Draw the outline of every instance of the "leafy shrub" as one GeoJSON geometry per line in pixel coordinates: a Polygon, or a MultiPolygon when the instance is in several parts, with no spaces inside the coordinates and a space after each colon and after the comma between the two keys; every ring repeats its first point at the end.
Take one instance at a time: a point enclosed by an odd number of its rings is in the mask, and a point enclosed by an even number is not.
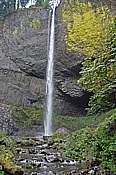
{"type": "Polygon", "coordinates": [[[67,33],[65,38],[67,45],[68,50],[71,51],[77,51],[82,53],[88,56],[92,56],[96,54],[106,36],[109,24],[111,23],[112,19],[110,12],[107,7],[98,7],[96,8],[96,12],[94,11],[91,3],[85,3],[79,2],[78,0],[71,4],[65,3],[65,5],[63,15],[64,22],[66,23],[67,27],[67,33]]]}
{"type": "Polygon", "coordinates": [[[24,147],[27,146],[36,146],[36,141],[30,138],[25,139],[23,138],[18,140],[17,139],[17,144],[23,147],[24,145],[24,147]]]}
{"type": "Polygon", "coordinates": [[[58,150],[62,150],[64,147],[65,140],[67,136],[67,134],[59,133],[60,132],[55,132],[53,136],[52,137],[52,141],[54,144],[58,149],[58,150]]]}
{"type": "Polygon", "coordinates": [[[13,163],[14,157],[15,144],[13,140],[5,134],[2,132],[0,132],[0,165],[4,166],[4,168],[8,168],[8,169],[12,168],[16,168],[16,165],[13,163]]]}
{"type": "Polygon", "coordinates": [[[101,161],[101,164],[102,168],[107,169],[109,169],[113,175],[116,171],[116,165],[115,167],[116,162],[115,158],[116,152],[116,114],[115,114],[110,117],[111,118],[104,120],[106,121],[102,123],[97,129],[95,134],[96,140],[95,156],[101,161]]]}
{"type": "Polygon", "coordinates": [[[116,107],[116,20],[115,18],[112,24],[109,29],[106,40],[104,42],[101,47],[101,49],[98,56],[97,54],[96,57],[97,58],[90,58],[86,59],[83,63],[82,74],[81,82],[83,83],[85,91],[86,90],[88,90],[93,92],[94,94],[91,98],[89,103],[89,107],[88,109],[89,113],[94,113],[103,111],[111,109],[115,107],[116,107]]]}
{"type": "Polygon", "coordinates": [[[6,148],[7,149],[11,150],[13,153],[15,146],[15,142],[8,136],[4,133],[5,132],[0,131],[0,143],[1,147],[3,144],[6,148]]]}
{"type": "Polygon", "coordinates": [[[93,153],[94,153],[93,146],[95,140],[93,132],[90,128],[85,128],[75,132],[69,136],[66,140],[65,146],[64,149],[65,156],[71,158],[75,160],[80,160],[80,159],[82,160],[86,158],[86,157],[90,157],[94,156],[93,153]]]}
{"type": "Polygon", "coordinates": [[[63,151],[65,156],[76,160],[83,160],[89,157],[90,158],[94,157],[100,161],[101,163],[101,169],[108,169],[112,175],[114,175],[116,171],[115,163],[116,147],[116,115],[115,113],[112,115],[99,125],[97,129],[93,131],[91,128],[85,128],[77,131],[73,133],[66,138],[65,139],[65,143],[63,148],[62,146],[62,151],[63,151]]]}
{"type": "Polygon", "coordinates": [[[88,91],[93,92],[93,96],[90,98],[88,111],[91,113],[95,113],[109,110],[116,107],[116,19],[111,14],[108,8],[104,6],[98,7],[94,10],[91,3],[83,3],[78,1],[71,4],[65,3],[63,15],[64,21],[67,27],[67,33],[65,38],[67,45],[68,51],[79,52],[85,55],[86,57],[84,61],[81,73],[82,77],[81,76],[80,82],[82,82],[84,89],[88,91]]]}

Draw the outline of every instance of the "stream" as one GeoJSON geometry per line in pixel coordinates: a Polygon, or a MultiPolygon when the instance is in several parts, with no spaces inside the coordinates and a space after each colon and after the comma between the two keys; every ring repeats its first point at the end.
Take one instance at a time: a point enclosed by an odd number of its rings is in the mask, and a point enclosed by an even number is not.
{"type": "MultiPolygon", "coordinates": [[[[24,168],[25,173],[23,174],[28,175],[79,175],[79,172],[78,167],[79,163],[73,160],[64,159],[60,152],[58,151],[57,150],[55,145],[49,140],[45,141],[42,137],[38,139],[36,138],[32,138],[32,140],[34,140],[36,144],[35,146],[20,146],[16,148],[16,153],[17,151],[16,157],[16,161],[17,165],[19,165],[24,168]]],[[[18,139],[17,142],[18,144],[18,139]]]]}

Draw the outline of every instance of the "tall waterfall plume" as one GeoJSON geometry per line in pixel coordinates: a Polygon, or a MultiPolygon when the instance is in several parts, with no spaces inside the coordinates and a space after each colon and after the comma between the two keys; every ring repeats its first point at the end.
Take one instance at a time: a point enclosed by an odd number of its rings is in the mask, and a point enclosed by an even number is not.
{"type": "Polygon", "coordinates": [[[31,6],[36,4],[37,0],[29,0],[25,7],[25,8],[29,8],[31,6]]]}
{"type": "Polygon", "coordinates": [[[49,2],[49,3],[51,7],[51,11],[52,15],[51,20],[50,31],[48,28],[49,32],[49,36],[48,49],[49,47],[48,54],[48,63],[47,67],[46,82],[46,92],[47,96],[46,107],[46,114],[44,124],[45,132],[45,136],[51,136],[52,134],[52,121],[53,105],[53,88],[54,90],[53,82],[53,78],[54,62],[54,49],[55,33],[55,15],[56,7],[59,5],[60,1],[61,0],[53,0],[49,2]]]}
{"type": "MultiPolygon", "coordinates": [[[[29,0],[25,6],[25,8],[29,8],[31,6],[36,4],[37,2],[37,0],[29,0]]],[[[15,9],[17,10],[19,8],[23,8],[21,4],[21,1],[20,0],[16,0],[15,5],[15,9]]]]}

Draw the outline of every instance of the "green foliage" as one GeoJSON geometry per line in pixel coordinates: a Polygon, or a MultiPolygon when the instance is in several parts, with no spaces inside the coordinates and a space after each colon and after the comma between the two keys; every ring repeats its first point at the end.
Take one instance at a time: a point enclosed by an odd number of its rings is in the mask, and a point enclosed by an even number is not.
{"type": "Polygon", "coordinates": [[[67,134],[57,132],[56,131],[52,137],[52,141],[54,144],[58,149],[58,150],[62,150],[64,147],[65,140],[67,136],[67,134]]]}
{"type": "Polygon", "coordinates": [[[36,141],[30,138],[25,139],[25,138],[20,139],[22,140],[17,140],[17,145],[20,146],[18,145],[23,146],[25,147],[26,146],[36,146],[36,141]]]}
{"type": "Polygon", "coordinates": [[[0,165],[4,166],[4,168],[9,168],[7,169],[12,168],[16,168],[16,166],[13,162],[14,158],[14,154],[15,144],[13,140],[8,136],[5,134],[1,132],[0,133],[0,165]]]}
{"type": "Polygon", "coordinates": [[[37,0],[37,4],[38,4],[43,7],[45,8],[49,6],[48,5],[49,0],[37,0]]]}
{"type": "Polygon", "coordinates": [[[115,18],[112,24],[109,29],[107,36],[99,51],[99,54],[94,57],[88,58],[83,62],[82,75],[81,82],[83,83],[85,91],[86,90],[88,90],[94,92],[94,94],[91,98],[89,104],[89,112],[92,113],[98,112],[101,111],[108,110],[115,107],[116,105],[116,20],[115,18]]]}
{"type": "Polygon", "coordinates": [[[112,19],[112,18],[108,9],[109,8],[104,7],[100,7],[96,8],[96,12],[93,11],[92,4],[90,3],[82,3],[78,1],[69,5],[66,2],[65,5],[63,15],[64,22],[66,23],[67,27],[67,34],[65,39],[66,39],[67,46],[69,51],[77,51],[82,53],[86,55],[92,56],[96,54],[102,43],[106,35],[108,29],[108,25],[111,23],[112,19]]]}
{"type": "Polygon", "coordinates": [[[82,73],[82,77],[80,80],[83,84],[84,89],[93,92],[94,95],[91,98],[89,104],[89,110],[88,108],[89,113],[95,113],[108,110],[114,108],[116,105],[116,19],[110,13],[107,7],[96,7],[96,9],[94,12],[91,3],[82,3],[78,1],[69,5],[66,2],[63,14],[64,20],[67,26],[67,30],[66,41],[68,49],[71,51],[81,52],[83,54],[87,56],[83,63],[82,73]]]}
{"type": "Polygon", "coordinates": [[[23,107],[25,108],[21,107],[12,107],[12,112],[13,118],[17,124],[24,127],[28,127],[38,123],[38,124],[40,123],[42,119],[43,113],[41,108],[31,107],[23,107]]]}
{"type": "Polygon", "coordinates": [[[14,151],[15,143],[11,138],[4,133],[0,131],[0,139],[1,145],[5,145],[6,148],[12,151],[14,151]]]}
{"type": "Polygon", "coordinates": [[[66,140],[64,151],[65,152],[65,156],[71,158],[75,160],[83,160],[87,157],[91,157],[94,156],[93,152],[94,154],[93,145],[95,140],[93,132],[90,128],[86,128],[75,132],[69,136],[66,140]]]}
{"type": "Polygon", "coordinates": [[[105,168],[110,170],[113,175],[116,171],[115,160],[116,162],[115,158],[116,152],[116,114],[115,114],[110,117],[111,118],[104,120],[106,121],[102,123],[97,129],[95,134],[96,140],[95,156],[101,161],[101,165],[104,170],[105,168]]]}
{"type": "Polygon", "coordinates": [[[90,158],[94,157],[100,161],[101,163],[101,169],[109,169],[112,175],[114,175],[116,171],[115,163],[116,145],[116,115],[115,111],[113,115],[112,115],[99,125],[96,130],[92,130],[91,128],[85,128],[72,133],[67,137],[65,137],[65,143],[62,148],[62,150],[65,156],[76,160],[85,160],[86,158],[90,158]]]}
{"type": "Polygon", "coordinates": [[[77,116],[73,117],[69,116],[55,116],[54,118],[55,122],[54,120],[54,126],[56,129],[61,128],[63,127],[68,129],[68,130],[72,132],[80,129],[88,127],[95,128],[102,122],[106,119],[104,118],[109,118],[112,114],[116,113],[116,109],[112,109],[114,110],[110,110],[109,112],[104,112],[104,113],[85,116],[77,116]]]}

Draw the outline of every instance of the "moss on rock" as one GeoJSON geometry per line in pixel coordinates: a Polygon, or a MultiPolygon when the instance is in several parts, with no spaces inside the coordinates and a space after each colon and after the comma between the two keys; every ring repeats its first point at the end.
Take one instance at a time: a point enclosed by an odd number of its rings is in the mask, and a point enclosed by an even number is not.
{"type": "Polygon", "coordinates": [[[32,107],[23,107],[25,108],[21,107],[15,107],[17,106],[13,107],[12,108],[12,115],[15,122],[20,126],[27,127],[35,125],[41,123],[42,118],[43,114],[42,108],[32,107]]]}
{"type": "Polygon", "coordinates": [[[39,30],[40,26],[40,20],[38,18],[34,18],[32,21],[32,28],[35,30],[39,30]]]}

